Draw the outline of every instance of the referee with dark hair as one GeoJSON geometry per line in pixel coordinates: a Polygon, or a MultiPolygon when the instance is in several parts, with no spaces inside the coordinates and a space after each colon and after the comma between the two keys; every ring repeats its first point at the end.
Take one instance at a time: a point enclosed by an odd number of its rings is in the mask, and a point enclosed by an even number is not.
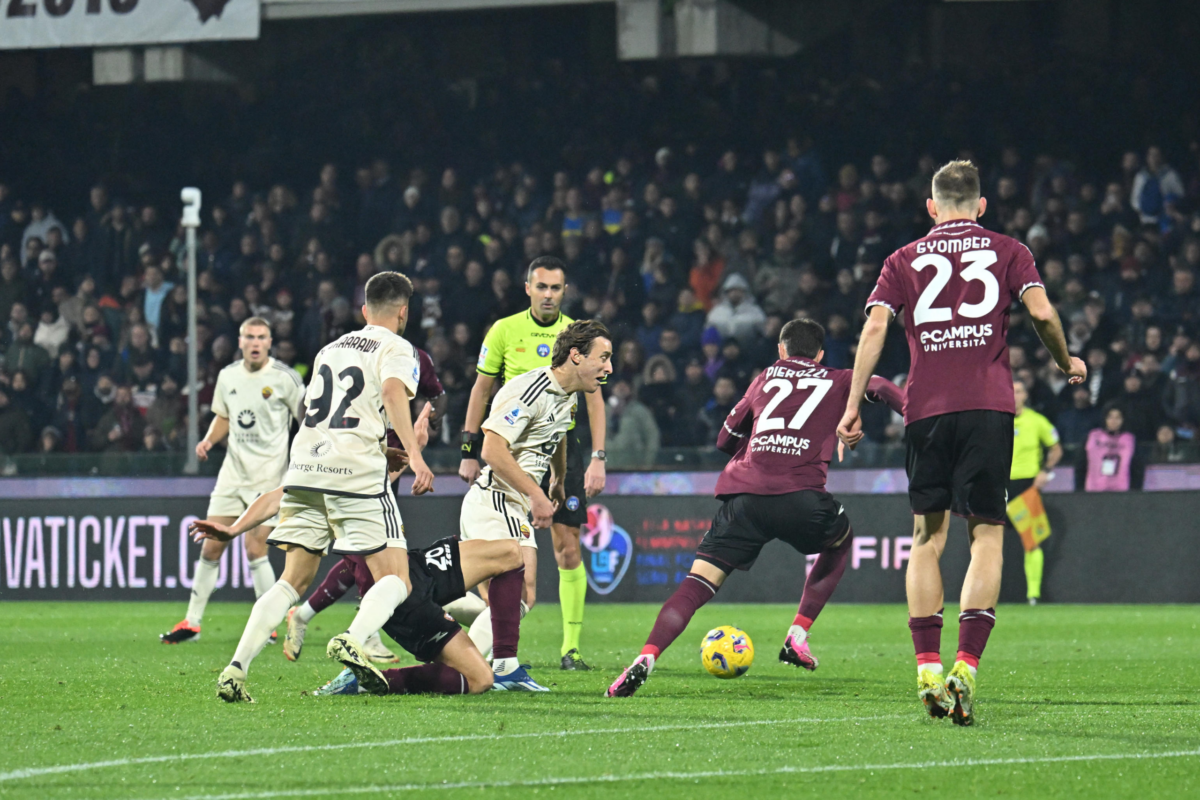
{"type": "MultiPolygon", "coordinates": [[[[565,266],[558,258],[542,256],[529,263],[525,289],[532,302],[530,310],[498,320],[488,332],[479,355],[476,381],[472,389],[462,435],[462,460],[458,474],[469,483],[475,482],[481,471],[479,460],[483,437],[480,429],[498,378],[506,381],[549,364],[557,334],[574,321],[560,311],[566,287],[565,266]]],[[[581,560],[580,529],[587,518],[587,499],[602,492],[606,481],[604,448],[606,419],[601,391],[583,395],[593,448],[586,460],[577,428],[573,424],[567,439],[566,501],[553,516],[552,540],[559,571],[559,594],[563,621],[562,670],[589,670],[579,651],[587,584],[586,572],[581,560]]],[[[532,537],[524,541],[526,606],[533,607],[536,597],[536,540],[532,537]]]]}

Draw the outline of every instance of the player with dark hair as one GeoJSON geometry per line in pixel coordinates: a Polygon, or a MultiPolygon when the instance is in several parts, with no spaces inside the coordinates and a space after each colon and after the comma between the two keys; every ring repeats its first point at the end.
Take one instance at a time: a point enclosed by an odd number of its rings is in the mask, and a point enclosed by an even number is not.
{"type": "MultiPolygon", "coordinates": [[[[297,661],[301,654],[308,624],[318,613],[333,604],[357,584],[353,557],[346,556],[328,572],[320,585],[314,589],[307,600],[289,611],[287,617],[287,632],[282,650],[289,661],[297,661]]],[[[417,397],[429,402],[422,407],[417,406],[420,400],[413,398],[413,419],[424,417],[429,436],[436,436],[436,427],[447,404],[447,398],[443,387],[437,376],[431,357],[423,349],[415,348],[419,360],[420,375],[417,387],[417,397]]],[[[396,663],[399,659],[382,642],[377,632],[362,643],[365,654],[375,663],[396,663]]],[[[475,613],[469,615],[468,624],[478,616],[485,604],[477,595],[471,595],[459,603],[475,613]]],[[[387,445],[392,448],[404,449],[394,430],[387,430],[387,445]]],[[[358,584],[360,597],[368,588],[358,584]]],[[[398,473],[389,476],[394,481],[398,473]]]]}
{"type": "Polygon", "coordinates": [[[934,174],[927,210],[935,224],[927,235],[889,255],[866,305],[868,319],[861,335],[854,368],[854,380],[837,436],[853,448],[863,436],[859,408],[861,395],[881,354],[891,319],[907,308],[904,328],[911,355],[905,416],[910,505],[914,514],[914,540],[906,580],[911,630],[918,664],[918,694],[931,717],[950,715],[959,726],[972,724],[976,669],[994,622],[1000,585],[1007,484],[1013,455],[1014,395],[1006,339],[1011,304],[1018,299],[1025,304],[1039,337],[1071,383],[1079,383],[1087,376],[1083,361],[1070,355],[1057,312],[1050,303],[1030,251],[1015,239],[984,229],[976,221],[986,210],[977,168],[969,161],[951,161],[934,174]],[[958,654],[953,668],[944,680],[939,649],[944,595],[939,560],[945,544],[951,514],[967,518],[972,558],[962,589],[958,654]]]}
{"type": "MultiPolygon", "coordinates": [[[[528,267],[525,289],[531,300],[531,309],[497,321],[490,329],[482,345],[477,366],[478,374],[471,393],[462,433],[462,460],[458,474],[470,484],[482,473],[479,460],[484,435],[480,428],[498,377],[506,384],[521,375],[551,364],[551,353],[557,334],[574,321],[560,311],[566,287],[565,265],[558,258],[544,256],[534,259],[528,267]]],[[[593,450],[587,460],[573,419],[567,437],[567,466],[564,503],[556,510],[550,531],[559,572],[559,594],[563,623],[561,669],[589,670],[579,651],[587,583],[580,550],[580,528],[587,518],[587,499],[604,491],[606,418],[603,398],[600,393],[585,394],[584,399],[593,450]]],[[[524,593],[526,609],[532,607],[536,599],[536,539],[531,536],[523,541],[526,568],[524,593]]],[[[484,611],[472,628],[471,637],[483,651],[489,650],[490,612],[484,611]]]]}
{"type": "MultiPolygon", "coordinates": [[[[578,392],[598,395],[600,385],[611,370],[612,345],[605,325],[591,320],[571,323],[556,336],[550,364],[509,380],[495,397],[490,415],[482,424],[484,439],[482,454],[487,464],[464,497],[460,515],[460,536],[464,542],[478,539],[508,541],[515,550],[532,537],[532,529],[547,526],[565,499],[564,485],[568,447],[567,435],[576,413],[578,392]],[[549,493],[540,487],[549,471],[549,493]]],[[[517,658],[524,567],[494,578],[489,585],[490,622],[493,634],[493,665],[496,689],[515,691],[548,691],[532,680],[517,658]]]]}
{"type": "Polygon", "coordinates": [[[286,551],[284,575],[256,601],[230,664],[220,673],[217,695],[228,702],[253,702],[245,687],[247,668],[316,574],[322,556],[329,547],[336,553],[364,555],[376,582],[367,592],[348,630],[330,639],[327,654],[346,664],[370,670],[383,679],[362,651],[362,642],[380,629],[411,592],[403,524],[388,482],[388,464],[382,443],[389,422],[405,446],[414,475],[413,494],[428,492],[434,478],[421,457],[409,405],[419,379],[419,366],[413,346],[400,336],[407,323],[412,283],[400,273],[382,272],[367,280],[363,310],[367,325],[328,344],[317,354],[305,400],[306,409],[300,429],[292,443],[279,512],[280,522],[267,542],[286,551]]]}
{"type": "MultiPolygon", "coordinates": [[[[662,608],[640,655],[607,689],[608,697],[631,697],[649,677],[663,651],[684,631],[696,610],[712,599],[733,569],[749,570],[767,543],[778,538],[803,554],[820,554],[807,578],[797,614],[785,637],[779,660],[814,671],[819,664],[808,645],[808,631],[841,580],[854,536],[842,505],[825,490],[828,468],[834,450],[836,421],[851,387],[852,371],[822,367],[824,330],[817,322],[802,319],[789,321],[780,332],[777,361],[758,376],[724,422],[716,447],[732,456],[718,480],[715,496],[724,501],[700,545],[689,574],[662,608]]],[[[904,405],[901,390],[883,378],[873,377],[861,392],[871,400],[881,400],[899,412],[904,405]]]]}

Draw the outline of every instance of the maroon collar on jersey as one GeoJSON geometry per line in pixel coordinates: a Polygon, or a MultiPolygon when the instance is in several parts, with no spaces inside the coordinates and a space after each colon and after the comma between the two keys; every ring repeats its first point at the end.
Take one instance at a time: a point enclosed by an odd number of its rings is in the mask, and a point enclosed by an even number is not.
{"type": "Polygon", "coordinates": [[[983,228],[976,221],[963,219],[957,219],[938,224],[931,228],[928,235],[935,233],[949,232],[959,228],[983,228]]]}

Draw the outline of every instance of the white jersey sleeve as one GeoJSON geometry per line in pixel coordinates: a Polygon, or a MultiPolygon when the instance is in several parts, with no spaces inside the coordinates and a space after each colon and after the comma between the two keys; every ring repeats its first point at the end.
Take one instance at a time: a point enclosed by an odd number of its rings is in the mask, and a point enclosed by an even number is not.
{"type": "Polygon", "coordinates": [[[412,344],[385,328],[368,325],[363,330],[343,336],[321,350],[314,363],[312,377],[305,399],[306,411],[300,430],[293,442],[289,467],[284,483],[285,487],[346,496],[375,497],[388,491],[386,458],[384,452],[387,422],[383,408],[382,385],[389,378],[399,379],[414,394],[420,367],[412,344]]]}

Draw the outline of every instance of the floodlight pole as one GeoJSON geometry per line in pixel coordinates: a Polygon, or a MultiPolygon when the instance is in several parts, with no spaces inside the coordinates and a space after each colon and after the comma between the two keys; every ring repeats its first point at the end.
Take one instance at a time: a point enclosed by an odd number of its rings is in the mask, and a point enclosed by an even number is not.
{"type": "Polygon", "coordinates": [[[201,191],[189,186],[181,191],[181,199],[184,205],[181,224],[186,228],[186,241],[188,265],[187,272],[188,323],[187,336],[188,360],[188,415],[187,458],[184,468],[184,473],[193,475],[198,473],[200,465],[195,451],[199,440],[198,383],[198,352],[196,306],[197,290],[197,255],[196,230],[200,225],[201,191]]]}

